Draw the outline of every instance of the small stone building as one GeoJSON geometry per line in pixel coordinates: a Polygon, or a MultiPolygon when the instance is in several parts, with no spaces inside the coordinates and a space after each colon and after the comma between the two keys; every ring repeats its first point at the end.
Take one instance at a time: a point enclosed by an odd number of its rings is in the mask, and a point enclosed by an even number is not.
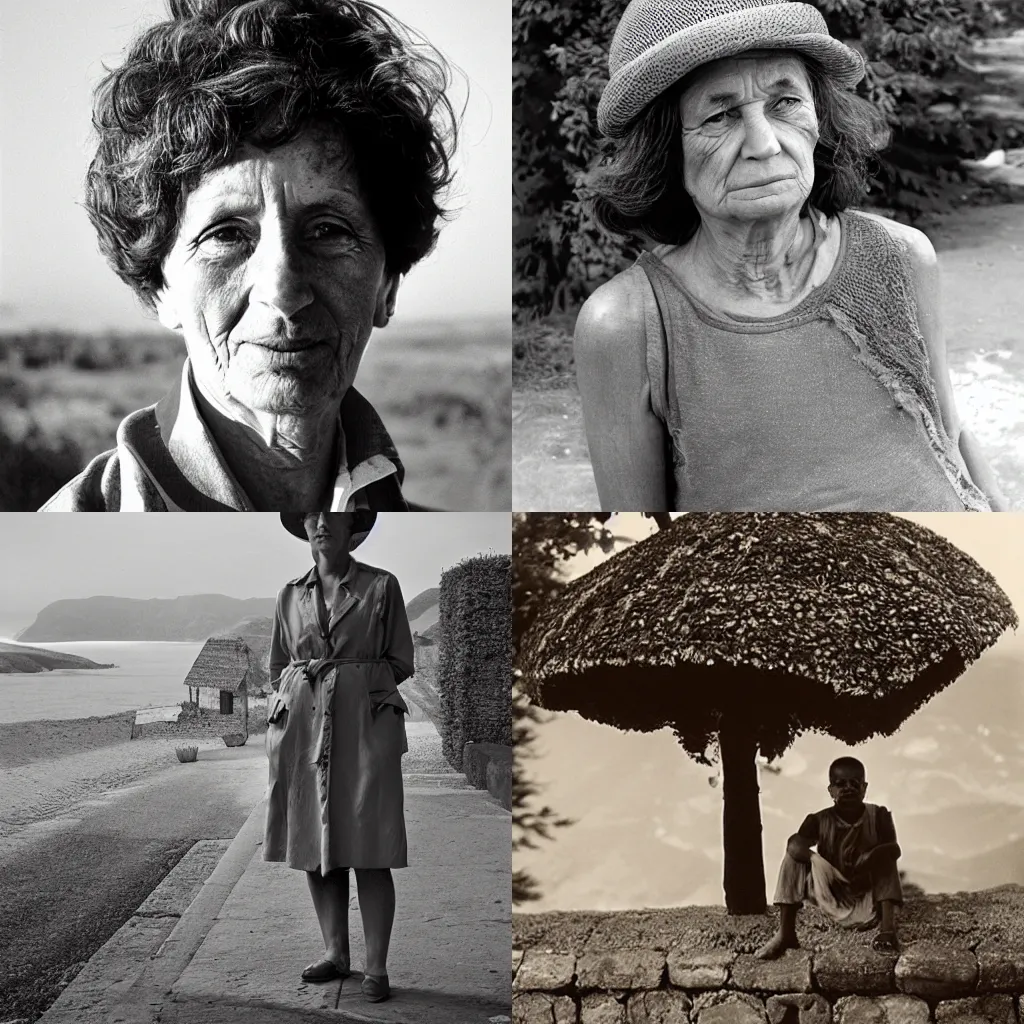
{"type": "Polygon", "coordinates": [[[240,733],[248,736],[249,706],[249,695],[259,692],[267,679],[267,674],[258,657],[242,639],[234,636],[208,639],[187,674],[184,684],[189,687],[189,701],[197,706],[203,719],[219,734],[240,733]]]}

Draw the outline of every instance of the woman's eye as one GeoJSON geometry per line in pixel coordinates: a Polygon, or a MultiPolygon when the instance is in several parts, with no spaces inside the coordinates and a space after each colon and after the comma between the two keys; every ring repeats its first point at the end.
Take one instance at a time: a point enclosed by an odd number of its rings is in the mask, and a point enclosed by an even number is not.
{"type": "Polygon", "coordinates": [[[704,124],[711,126],[721,126],[729,119],[737,119],[741,116],[739,109],[733,108],[716,113],[705,119],[704,124]]]}
{"type": "Polygon", "coordinates": [[[215,249],[220,250],[248,242],[248,235],[241,226],[228,224],[215,228],[202,237],[197,248],[215,249]]]}
{"type": "Polygon", "coordinates": [[[346,226],[337,222],[328,221],[315,224],[310,231],[310,235],[314,240],[321,241],[331,241],[350,237],[351,233],[346,226]]]}
{"type": "Polygon", "coordinates": [[[781,97],[776,101],[775,106],[778,109],[791,109],[801,103],[800,98],[790,97],[781,97]]]}

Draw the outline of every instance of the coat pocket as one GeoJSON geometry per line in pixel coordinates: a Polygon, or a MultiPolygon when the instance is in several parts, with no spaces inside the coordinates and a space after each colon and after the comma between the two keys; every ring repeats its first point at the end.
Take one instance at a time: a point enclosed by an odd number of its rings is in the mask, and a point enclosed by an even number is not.
{"type": "Polygon", "coordinates": [[[268,724],[283,725],[283,721],[288,709],[287,699],[279,692],[275,692],[268,705],[267,718],[268,724]]]}
{"type": "Polygon", "coordinates": [[[369,697],[372,717],[376,717],[380,713],[388,713],[389,708],[396,715],[408,714],[408,707],[396,687],[386,689],[373,689],[369,691],[369,697]]]}

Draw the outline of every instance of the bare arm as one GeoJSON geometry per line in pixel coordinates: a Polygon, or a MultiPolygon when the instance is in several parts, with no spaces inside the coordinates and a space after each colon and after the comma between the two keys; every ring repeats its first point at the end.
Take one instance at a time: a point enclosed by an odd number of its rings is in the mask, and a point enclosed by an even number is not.
{"type": "Polygon", "coordinates": [[[919,325],[926,344],[942,420],[946,432],[957,446],[972,480],[987,496],[993,511],[1009,511],[1009,506],[981,449],[974,437],[960,424],[949,374],[946,345],[941,318],[941,278],[937,255],[929,239],[919,230],[875,216],[905,248],[908,253],[914,277],[919,325]]]}
{"type": "Polygon", "coordinates": [[[621,275],[595,291],[582,308],[575,327],[574,348],[578,386],[582,397],[585,428],[602,510],[670,511],[666,475],[666,433],[663,423],[652,411],[646,357],[646,340],[643,300],[621,275]]]}

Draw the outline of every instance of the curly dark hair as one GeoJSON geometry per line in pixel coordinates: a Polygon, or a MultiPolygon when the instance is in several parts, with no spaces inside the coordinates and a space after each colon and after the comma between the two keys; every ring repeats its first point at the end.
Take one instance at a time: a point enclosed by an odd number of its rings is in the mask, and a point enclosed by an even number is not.
{"type": "MultiPolygon", "coordinates": [[[[582,191],[596,221],[613,234],[643,237],[654,242],[680,246],[692,237],[700,223],[699,213],[684,188],[682,129],[679,101],[690,80],[689,76],[653,100],[621,143],[612,161],[594,173],[582,191]]],[[[867,194],[872,158],[889,143],[890,130],[883,116],[866,100],[840,87],[812,58],[795,53],[804,63],[812,89],[819,126],[819,140],[814,152],[815,181],[807,201],[829,217],[859,202],[867,194]]]]}
{"type": "Polygon", "coordinates": [[[131,44],[123,63],[104,78],[95,91],[93,121],[99,144],[86,178],[85,206],[99,239],[99,248],[116,273],[150,306],[163,283],[161,266],[174,241],[185,198],[206,173],[228,162],[239,143],[250,142],[265,148],[286,144],[313,123],[339,126],[352,148],[358,174],[383,240],[387,270],[402,274],[431,250],[437,239],[442,197],[453,180],[451,162],[459,122],[445,92],[452,80],[450,63],[398,20],[368,0],[168,0],[171,18],[147,30],[131,44]]]}

